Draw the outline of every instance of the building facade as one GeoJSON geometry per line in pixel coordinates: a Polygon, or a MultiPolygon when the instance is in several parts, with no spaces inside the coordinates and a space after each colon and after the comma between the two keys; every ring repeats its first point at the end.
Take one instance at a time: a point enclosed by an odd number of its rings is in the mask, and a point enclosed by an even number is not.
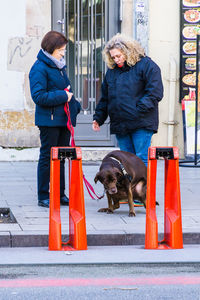
{"type": "Polygon", "coordinates": [[[147,53],[161,68],[164,87],[164,97],[159,106],[159,115],[160,123],[158,132],[153,138],[153,145],[162,146],[178,146],[182,157],[184,153],[182,112],[179,96],[179,66],[180,14],[180,0],[174,0],[163,1],[157,0],[31,0],[8,0],[3,2],[3,8],[0,13],[0,24],[2,29],[2,43],[0,61],[1,70],[0,75],[0,146],[7,147],[39,147],[38,131],[34,124],[34,104],[31,98],[29,89],[28,74],[31,66],[34,62],[40,47],[41,40],[45,33],[52,29],[58,30],[65,33],[69,40],[66,58],[69,75],[76,96],[81,102],[83,109],[79,117],[76,132],[76,140],[78,145],[85,146],[115,146],[116,142],[109,132],[109,121],[103,127],[100,133],[93,132],[91,128],[92,115],[100,95],[100,87],[106,68],[101,56],[101,51],[106,41],[115,33],[122,32],[140,41],[147,53]]]}

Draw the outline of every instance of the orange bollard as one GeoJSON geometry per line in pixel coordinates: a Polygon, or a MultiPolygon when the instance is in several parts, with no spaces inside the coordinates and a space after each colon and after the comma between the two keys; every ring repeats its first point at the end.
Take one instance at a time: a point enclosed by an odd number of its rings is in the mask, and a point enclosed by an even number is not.
{"type": "Polygon", "coordinates": [[[179,249],[183,248],[182,222],[181,211],[180,185],[179,174],[179,162],[178,160],[179,156],[177,147],[161,147],[150,147],[148,154],[147,182],[146,214],[146,224],[145,245],[145,249],[179,249]],[[156,214],[156,184],[157,162],[158,158],[164,158],[165,162],[165,190],[164,221],[164,237],[163,241],[158,241],[158,226],[156,214]]]}
{"type": "Polygon", "coordinates": [[[51,151],[50,184],[50,207],[49,230],[49,250],[87,250],[86,224],[85,217],[84,195],[83,188],[82,157],[81,148],[77,147],[53,147],[51,151]],[[69,226],[69,240],[66,244],[62,242],[61,231],[60,204],[60,160],[65,158],[69,159],[69,226]]]}

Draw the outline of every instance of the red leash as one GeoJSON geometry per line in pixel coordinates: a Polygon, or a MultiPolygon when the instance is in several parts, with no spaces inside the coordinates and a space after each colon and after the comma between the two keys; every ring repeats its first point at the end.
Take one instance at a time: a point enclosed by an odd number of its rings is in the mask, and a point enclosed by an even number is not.
{"type": "Polygon", "coordinates": [[[67,127],[71,134],[71,141],[70,143],[72,147],[75,147],[74,133],[74,129],[72,124],[71,121],[69,106],[68,102],[66,102],[64,106],[64,110],[68,118],[67,125],[67,127]]]}
{"type": "MultiPolygon", "coordinates": [[[[72,147],[75,147],[74,133],[74,129],[72,124],[71,121],[69,106],[68,102],[66,102],[64,106],[64,110],[68,118],[67,125],[67,127],[71,134],[71,139],[70,143],[72,147]]],[[[102,197],[97,196],[92,186],[85,177],[84,173],[83,175],[83,180],[87,189],[88,192],[90,196],[93,200],[96,200],[92,194],[92,193],[98,198],[96,199],[100,199],[104,197],[104,195],[100,196],[102,197]]],[[[70,90],[66,89],[64,90],[68,91],[70,90]]]]}
{"type": "Polygon", "coordinates": [[[83,179],[88,192],[90,196],[93,200],[100,199],[104,197],[104,194],[100,197],[96,194],[92,186],[85,177],[84,173],[83,175],[83,179]],[[94,197],[91,193],[91,192],[97,197],[95,199],[94,197]]]}

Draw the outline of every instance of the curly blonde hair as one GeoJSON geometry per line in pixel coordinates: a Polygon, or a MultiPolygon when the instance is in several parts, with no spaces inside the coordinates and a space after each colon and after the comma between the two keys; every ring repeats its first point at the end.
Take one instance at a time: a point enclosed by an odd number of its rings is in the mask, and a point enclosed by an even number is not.
{"type": "Polygon", "coordinates": [[[106,45],[103,51],[103,57],[108,67],[108,68],[113,69],[116,65],[110,54],[110,50],[114,49],[118,49],[125,55],[127,64],[130,66],[134,66],[137,62],[141,60],[141,58],[145,56],[145,54],[144,50],[140,44],[137,41],[118,33],[109,40],[106,45]]]}

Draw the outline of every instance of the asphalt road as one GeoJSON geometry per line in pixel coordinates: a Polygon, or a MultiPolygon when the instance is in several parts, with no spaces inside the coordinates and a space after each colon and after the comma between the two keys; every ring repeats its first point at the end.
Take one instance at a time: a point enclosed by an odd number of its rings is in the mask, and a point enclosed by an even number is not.
{"type": "Polygon", "coordinates": [[[35,299],[49,300],[66,299],[80,300],[85,299],[102,299],[110,300],[114,299],[161,300],[163,299],[168,300],[178,299],[185,300],[200,300],[200,264],[149,264],[143,265],[129,264],[119,265],[59,265],[49,266],[45,265],[27,266],[1,266],[0,273],[0,299],[5,300],[16,299],[14,300],[35,299]]]}

